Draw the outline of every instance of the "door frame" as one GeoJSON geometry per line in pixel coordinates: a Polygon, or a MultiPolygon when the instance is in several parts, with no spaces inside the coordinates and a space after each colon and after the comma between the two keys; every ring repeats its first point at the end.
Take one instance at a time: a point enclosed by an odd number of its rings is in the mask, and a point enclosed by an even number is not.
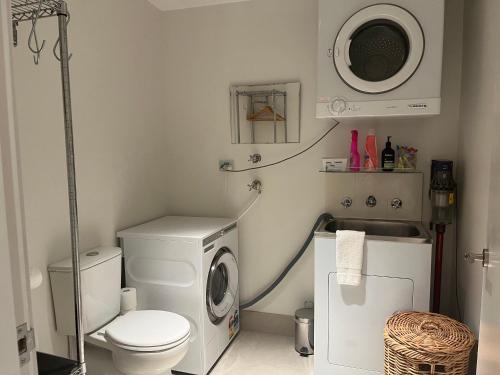
{"type": "Polygon", "coordinates": [[[31,295],[30,289],[23,199],[15,117],[12,75],[11,43],[12,39],[11,18],[11,1],[0,1],[0,285],[2,285],[0,296],[2,302],[0,306],[0,334],[2,338],[0,346],[0,362],[2,366],[2,373],[9,375],[34,375],[38,374],[36,355],[34,351],[30,353],[31,361],[22,367],[19,361],[16,327],[26,322],[29,329],[33,329],[32,322],[31,295]]]}

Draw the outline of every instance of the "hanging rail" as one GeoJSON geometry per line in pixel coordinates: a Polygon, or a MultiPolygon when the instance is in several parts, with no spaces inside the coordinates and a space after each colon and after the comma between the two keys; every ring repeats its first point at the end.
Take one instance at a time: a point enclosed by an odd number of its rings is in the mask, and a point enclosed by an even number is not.
{"type": "MultiPolygon", "coordinates": [[[[17,43],[17,27],[19,22],[26,21],[32,21],[31,37],[36,38],[36,21],[41,18],[57,16],[58,22],[59,37],[54,48],[54,54],[60,63],[62,86],[64,117],[64,123],[68,188],[68,195],[70,215],[70,227],[73,274],[73,287],[75,306],[75,331],[77,342],[77,353],[78,367],[73,371],[73,375],[86,375],[86,369],[84,351],[84,341],[83,330],[80,267],[79,242],[78,215],[74,150],[72,111],[69,66],[70,55],[68,49],[67,28],[70,16],[68,11],[66,2],[62,0],[11,0],[13,34],[15,47],[17,43]],[[59,57],[55,52],[58,46],[59,57]]],[[[37,62],[44,43],[40,47],[36,39],[35,51],[29,46],[35,54],[35,64],[37,62]]]]}

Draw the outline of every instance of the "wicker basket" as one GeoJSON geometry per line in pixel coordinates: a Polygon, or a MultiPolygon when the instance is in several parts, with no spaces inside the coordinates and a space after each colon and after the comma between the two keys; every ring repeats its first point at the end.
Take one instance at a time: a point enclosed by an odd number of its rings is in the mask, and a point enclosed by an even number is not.
{"type": "Polygon", "coordinates": [[[413,312],[396,313],[387,321],[384,332],[385,352],[385,375],[467,375],[470,351],[475,344],[475,336],[467,326],[447,317],[437,314],[413,312]]]}

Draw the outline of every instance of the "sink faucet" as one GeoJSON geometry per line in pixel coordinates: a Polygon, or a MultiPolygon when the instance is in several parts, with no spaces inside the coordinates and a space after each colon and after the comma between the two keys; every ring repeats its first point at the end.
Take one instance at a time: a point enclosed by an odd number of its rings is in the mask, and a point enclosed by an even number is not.
{"type": "Polygon", "coordinates": [[[398,198],[394,198],[391,202],[391,204],[392,208],[397,209],[398,209],[402,208],[403,204],[402,200],[398,198]]]}
{"type": "Polygon", "coordinates": [[[351,197],[345,196],[340,203],[343,207],[347,209],[348,208],[352,206],[353,201],[351,197]]]}
{"type": "Polygon", "coordinates": [[[375,207],[377,205],[377,201],[375,196],[371,195],[366,199],[366,206],[370,207],[371,208],[375,207]]]}

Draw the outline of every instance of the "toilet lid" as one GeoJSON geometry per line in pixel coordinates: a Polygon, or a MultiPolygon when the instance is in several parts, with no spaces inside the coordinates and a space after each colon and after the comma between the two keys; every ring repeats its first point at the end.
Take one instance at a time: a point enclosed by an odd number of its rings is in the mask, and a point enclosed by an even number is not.
{"type": "Polygon", "coordinates": [[[106,328],[105,336],[113,341],[116,345],[139,348],[146,348],[171,346],[179,341],[183,342],[189,336],[190,330],[190,325],[187,319],[177,314],[164,311],[144,310],[142,311],[132,311],[123,316],[119,317],[106,328]]]}

